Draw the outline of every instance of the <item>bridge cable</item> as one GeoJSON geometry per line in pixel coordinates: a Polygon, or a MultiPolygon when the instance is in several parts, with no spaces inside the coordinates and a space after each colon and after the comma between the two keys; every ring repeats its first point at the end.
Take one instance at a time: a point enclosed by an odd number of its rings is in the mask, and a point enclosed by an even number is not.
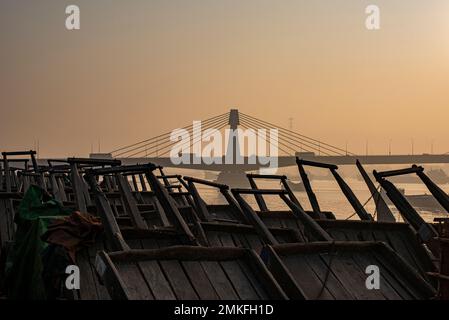
{"type": "MultiPolygon", "coordinates": [[[[265,141],[265,142],[269,144],[271,142],[267,142],[269,141],[264,137],[262,135],[256,134],[261,138],[265,141]]],[[[292,154],[290,153],[287,151],[286,151],[278,146],[277,146],[279,150],[280,150],[287,154],[288,155],[292,154]]],[[[241,125],[245,128],[250,130],[254,130],[255,131],[254,129],[250,128],[245,125],[241,125]]],[[[291,148],[287,146],[285,146],[288,148],[291,148]]]]}
{"type": "MultiPolygon", "coordinates": [[[[152,152],[153,153],[159,154],[158,156],[163,155],[169,152],[170,151],[169,149],[165,151],[160,154],[159,153],[161,151],[171,147],[177,143],[179,142],[177,141],[171,141],[167,144],[164,144],[164,146],[152,152]]],[[[224,122],[222,121],[217,123],[211,124],[207,127],[204,129],[210,129],[214,126],[220,123],[223,125],[220,128],[220,129],[226,126],[228,122],[224,122]]],[[[181,144],[181,147],[183,147],[188,144],[191,145],[193,144],[193,139],[188,139],[190,140],[186,142],[181,144]]],[[[136,155],[141,153],[143,151],[139,151],[141,152],[138,152],[129,156],[130,157],[132,157],[136,155]]],[[[200,139],[203,137],[199,137],[200,140],[195,141],[195,143],[202,140],[200,139]]],[[[156,147],[160,147],[162,145],[160,145],[156,147]]]]}
{"type": "MultiPolygon", "coordinates": [[[[191,141],[188,141],[190,147],[194,148],[193,147],[194,144],[199,143],[204,139],[210,137],[215,132],[211,131],[209,133],[203,136],[197,137],[199,138],[195,141],[194,142],[192,138],[191,141]]],[[[227,121],[226,123],[222,124],[218,129],[215,130],[219,131],[228,125],[227,121]]],[[[161,155],[165,154],[170,151],[168,150],[161,154],[161,155]]],[[[181,148],[187,144],[188,143],[181,144],[181,148]]]]}
{"type": "MultiPolygon", "coordinates": [[[[338,155],[345,155],[331,149],[316,143],[308,141],[304,139],[296,137],[297,138],[295,138],[290,135],[286,133],[282,134],[288,137],[289,139],[299,143],[302,145],[306,145],[306,146],[326,155],[332,155],[322,150],[323,149],[333,153],[333,155],[337,154],[338,155]]],[[[273,129],[277,129],[281,132],[286,131],[286,129],[280,128],[272,127],[273,129]]],[[[256,124],[261,126],[260,122],[256,124]]],[[[247,119],[243,117],[242,117],[242,119],[247,119]]],[[[251,120],[254,121],[259,121],[257,120],[251,120]]],[[[307,149],[303,147],[301,148],[307,149]]]]}
{"type": "MultiPolygon", "coordinates": [[[[308,152],[311,152],[310,148],[326,155],[332,155],[323,151],[317,147],[308,145],[304,142],[299,141],[289,136],[281,131],[279,131],[279,135],[282,137],[285,142],[293,145],[299,148],[304,149],[308,152]],[[287,139],[291,140],[292,141],[287,141],[287,139]],[[300,143],[298,144],[300,145],[296,144],[296,143],[300,143]],[[292,142],[297,142],[295,143],[292,142]]],[[[241,121],[247,123],[245,124],[249,124],[247,120],[242,118],[241,121]]],[[[251,126],[256,126],[254,127],[261,126],[258,124],[251,124],[250,122],[251,126]]],[[[263,130],[267,128],[266,126],[262,126],[263,130]]],[[[295,155],[298,150],[292,149],[295,150],[295,155]]],[[[270,129],[278,129],[276,128],[268,128],[270,129]]]]}
{"type": "MultiPolygon", "coordinates": [[[[146,151],[150,150],[164,146],[164,147],[151,152],[153,154],[158,152],[158,150],[162,150],[176,143],[176,141],[167,141],[168,136],[164,139],[160,139],[156,144],[154,142],[127,151],[127,152],[121,154],[125,154],[145,147],[147,149],[139,151],[127,156],[129,158],[146,151]],[[162,141],[165,141],[162,143],[158,143],[162,141]],[[148,148],[149,145],[153,145],[152,146],[148,148]]],[[[218,124],[220,124],[228,118],[224,117],[223,118],[214,120],[207,123],[205,127],[203,123],[202,127],[209,129],[218,124]]],[[[188,133],[189,132],[193,131],[193,127],[188,133]]]]}
{"type": "Polygon", "coordinates": [[[320,141],[290,130],[280,127],[278,127],[275,125],[266,121],[255,118],[246,114],[240,112],[239,115],[242,115],[247,117],[248,118],[262,122],[270,126],[276,127],[282,130],[290,133],[300,137],[303,139],[306,139],[314,142],[322,146],[331,147],[329,148],[334,149],[336,150],[328,150],[337,153],[336,149],[337,150],[343,154],[346,154],[354,156],[356,155],[352,153],[342,149],[338,147],[333,146],[324,142],[320,141]]]}
{"type": "MultiPolygon", "coordinates": [[[[298,136],[297,139],[303,140],[313,144],[318,145],[322,148],[326,149],[335,153],[342,154],[346,154],[346,150],[341,149],[318,140],[311,138],[308,137],[293,131],[280,127],[277,126],[268,122],[249,116],[245,114],[240,114],[244,117],[251,119],[260,123],[263,123],[267,125],[289,133],[298,136]],[[330,149],[325,147],[327,146],[331,148],[330,149]],[[339,152],[335,151],[337,150],[341,152],[339,152]]],[[[350,154],[349,151],[348,154],[350,154]]]]}
{"type": "MultiPolygon", "coordinates": [[[[117,149],[114,150],[110,152],[112,153],[116,153],[123,150],[151,141],[157,139],[171,134],[171,132],[167,132],[156,136],[139,142],[117,149]]],[[[204,121],[205,122],[216,119],[220,117],[227,116],[229,115],[229,112],[222,114],[209,118],[204,121]]],[[[184,127],[180,129],[188,129],[191,127],[193,127],[193,124],[184,127]]]]}
{"type": "MultiPolygon", "coordinates": [[[[154,145],[158,146],[161,141],[166,141],[169,137],[171,134],[165,134],[158,137],[163,137],[151,142],[149,142],[143,145],[138,146],[128,150],[122,152],[116,155],[116,157],[118,156],[122,156],[128,153],[138,150],[142,148],[146,148],[149,146],[154,145]]],[[[223,120],[227,118],[227,114],[221,116],[212,118],[211,119],[207,119],[204,123],[208,124],[207,125],[211,123],[219,120],[223,120]]],[[[189,126],[180,129],[186,130],[190,133],[193,129],[193,124],[189,126]]],[[[152,149],[155,147],[151,147],[148,149],[152,149]]]]}
{"type": "MultiPolygon", "coordinates": [[[[165,143],[159,144],[155,146],[151,147],[151,149],[157,148],[157,149],[152,151],[151,154],[158,156],[165,154],[169,151],[169,148],[174,146],[179,141],[168,141],[165,143]]],[[[128,156],[129,157],[133,157],[137,155],[142,153],[144,151],[141,151],[137,152],[128,156]]],[[[191,142],[189,141],[188,141],[181,146],[183,146],[191,142]]],[[[214,127],[217,124],[213,124],[214,127]]],[[[226,124],[222,125],[225,126],[226,124]]]]}
{"type": "MultiPolygon", "coordinates": [[[[202,132],[199,137],[192,137],[192,139],[189,138],[189,141],[185,142],[184,143],[179,146],[181,147],[185,147],[183,146],[189,145],[189,147],[193,147],[193,145],[199,142],[204,138],[208,137],[214,132],[210,132],[209,135],[202,136],[202,132]],[[196,140],[194,139],[197,138],[196,140]]],[[[204,127],[202,127],[202,131],[205,131],[211,129],[216,129],[216,125],[220,128],[217,130],[220,130],[228,124],[227,121],[222,120],[204,127]]],[[[175,141],[170,144],[170,146],[171,146],[178,142],[179,141],[175,141]]],[[[168,147],[165,147],[158,150],[163,150],[167,148],[168,147]]],[[[164,154],[168,152],[168,150],[161,153],[164,154]]]]}
{"type": "MultiPolygon", "coordinates": [[[[283,143],[282,140],[277,142],[279,143],[278,144],[282,145],[289,149],[293,151],[293,153],[289,152],[287,152],[287,155],[294,155],[297,150],[293,148],[287,144],[283,143]]],[[[253,130],[257,132],[258,131],[253,128],[254,126],[250,123],[246,122],[245,120],[241,120],[241,125],[248,129],[253,130]]],[[[262,137],[258,132],[257,135],[262,137]]]]}

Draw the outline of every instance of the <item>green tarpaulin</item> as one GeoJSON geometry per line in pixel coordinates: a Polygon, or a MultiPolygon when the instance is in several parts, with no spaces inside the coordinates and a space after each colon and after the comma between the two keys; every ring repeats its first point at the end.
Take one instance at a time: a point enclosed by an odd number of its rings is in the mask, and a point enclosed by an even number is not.
{"type": "Polygon", "coordinates": [[[58,202],[52,198],[41,188],[33,185],[29,188],[20,204],[19,209],[15,217],[15,222],[17,226],[15,241],[12,252],[8,255],[6,269],[5,285],[8,298],[13,299],[46,299],[46,294],[42,274],[43,269],[41,255],[47,244],[41,240],[41,236],[46,232],[48,226],[55,218],[67,216],[72,212],[65,208],[58,202]]]}

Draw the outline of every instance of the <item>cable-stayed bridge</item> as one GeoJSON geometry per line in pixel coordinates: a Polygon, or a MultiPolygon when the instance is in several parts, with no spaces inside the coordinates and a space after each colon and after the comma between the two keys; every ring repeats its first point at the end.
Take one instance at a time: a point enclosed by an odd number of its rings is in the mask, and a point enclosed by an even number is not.
{"type": "Polygon", "coordinates": [[[200,129],[193,123],[180,129],[190,138],[183,141],[170,141],[172,131],[116,149],[111,152],[112,156],[121,160],[125,164],[130,164],[152,162],[167,167],[172,167],[226,172],[233,171],[254,171],[269,165],[262,163],[252,157],[241,153],[240,148],[241,143],[245,144],[245,141],[239,141],[239,136],[229,134],[238,129],[254,132],[258,142],[269,144],[274,142],[268,138],[268,131],[276,128],[278,138],[275,146],[278,150],[277,161],[277,167],[293,166],[297,156],[303,159],[340,165],[354,165],[357,158],[364,164],[408,164],[449,163],[449,154],[435,155],[428,154],[416,155],[357,155],[349,151],[291,130],[241,112],[233,109],[226,113],[215,116],[202,121],[200,129]],[[231,129],[225,132],[227,138],[220,156],[206,159],[194,154],[201,154],[201,149],[198,153],[193,152],[201,142],[207,145],[207,140],[212,138],[217,131],[222,132],[227,129],[231,129]],[[190,151],[188,155],[184,153],[184,158],[189,160],[174,164],[169,154],[175,147],[190,151]]]}

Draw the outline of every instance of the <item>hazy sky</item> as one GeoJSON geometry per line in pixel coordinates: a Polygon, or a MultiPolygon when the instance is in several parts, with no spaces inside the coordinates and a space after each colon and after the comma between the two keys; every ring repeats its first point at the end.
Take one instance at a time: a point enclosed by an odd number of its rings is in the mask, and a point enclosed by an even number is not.
{"type": "Polygon", "coordinates": [[[102,151],[108,151],[208,117],[223,113],[232,107],[288,128],[288,118],[294,117],[293,127],[297,131],[342,147],[347,143],[350,150],[356,153],[365,153],[365,144],[368,139],[370,153],[387,153],[390,138],[394,153],[410,153],[413,138],[416,153],[429,152],[433,140],[435,152],[449,152],[449,0],[332,0],[88,0],[84,1],[40,0],[0,0],[0,150],[30,148],[39,139],[41,157],[79,155],[87,155],[100,139],[102,151]],[[381,31],[368,31],[365,27],[365,6],[376,3],[381,8],[381,31]],[[65,30],[65,6],[76,3],[81,8],[81,31],[65,30]]]}

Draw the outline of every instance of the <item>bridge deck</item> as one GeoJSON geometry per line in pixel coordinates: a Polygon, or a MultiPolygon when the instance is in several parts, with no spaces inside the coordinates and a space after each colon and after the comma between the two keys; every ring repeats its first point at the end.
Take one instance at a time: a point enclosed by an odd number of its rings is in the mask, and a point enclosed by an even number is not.
{"type": "MultiPolygon", "coordinates": [[[[449,155],[436,155],[425,154],[421,155],[383,155],[361,156],[304,156],[303,159],[339,165],[355,165],[357,159],[366,165],[399,164],[442,164],[449,163],[449,155]]],[[[167,167],[172,167],[216,171],[234,171],[238,170],[247,171],[257,170],[265,166],[257,164],[250,164],[247,157],[244,158],[243,164],[226,164],[222,160],[223,164],[193,164],[195,163],[174,165],[169,157],[155,158],[121,158],[122,164],[131,164],[152,162],[167,167]]],[[[292,156],[280,156],[278,159],[278,167],[287,167],[296,165],[296,157],[292,156]]]]}

